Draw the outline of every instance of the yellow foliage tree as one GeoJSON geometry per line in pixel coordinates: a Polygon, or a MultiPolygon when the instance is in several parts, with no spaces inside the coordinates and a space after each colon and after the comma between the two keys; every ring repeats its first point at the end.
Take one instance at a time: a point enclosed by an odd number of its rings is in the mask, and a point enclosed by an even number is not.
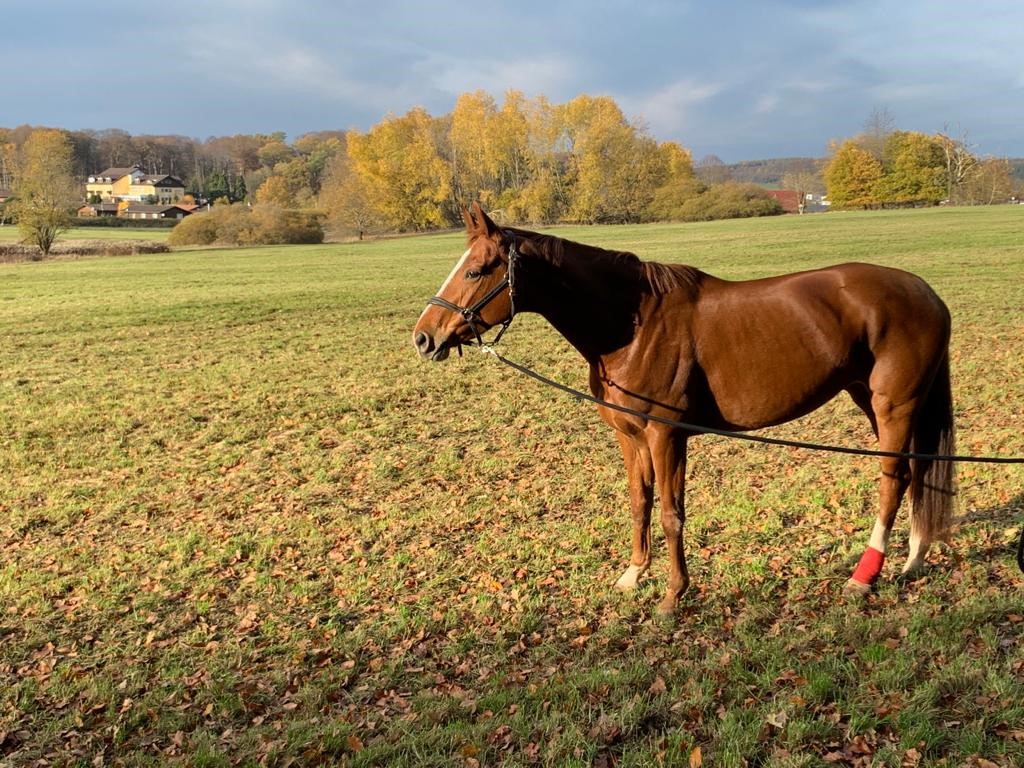
{"type": "Polygon", "coordinates": [[[401,117],[389,117],[364,134],[353,131],[348,134],[348,154],[353,168],[364,184],[368,199],[387,224],[401,230],[421,230],[455,223],[455,211],[446,212],[445,204],[449,201],[452,188],[449,165],[440,155],[439,146],[442,135],[441,124],[430,116],[424,109],[417,107],[401,117]]]}
{"type": "Polygon", "coordinates": [[[862,148],[854,140],[847,140],[836,149],[824,172],[824,177],[828,195],[834,208],[872,207],[879,203],[877,192],[878,185],[883,176],[883,165],[869,152],[862,148]]]}
{"type": "Polygon", "coordinates": [[[525,168],[525,181],[509,206],[510,216],[514,219],[535,223],[546,223],[558,220],[567,206],[565,167],[560,116],[556,107],[545,98],[541,96],[522,105],[525,125],[525,148],[522,163],[525,168]]]}
{"type": "Polygon", "coordinates": [[[256,192],[256,202],[259,204],[271,204],[284,208],[289,208],[292,204],[292,194],[286,179],[279,175],[272,175],[263,182],[256,192]]]}
{"type": "Polygon", "coordinates": [[[946,196],[946,172],[943,148],[940,138],[917,132],[894,131],[888,136],[883,153],[884,174],[877,187],[877,196],[882,204],[901,205],[920,203],[937,204],[946,196]]]}
{"type": "Polygon", "coordinates": [[[584,223],[642,221],[648,217],[655,190],[664,182],[666,171],[656,143],[639,128],[628,121],[616,103],[609,97],[593,97],[581,95],[562,106],[561,113],[565,141],[569,151],[569,170],[572,187],[572,202],[567,215],[570,220],[584,223]]]}
{"type": "Polygon", "coordinates": [[[658,149],[664,172],[662,183],[654,190],[650,205],[650,218],[656,220],[672,220],[680,217],[686,203],[701,193],[703,186],[695,175],[691,153],[676,142],[663,142],[658,149]]]}
{"type": "Polygon", "coordinates": [[[81,199],[78,183],[72,174],[73,152],[71,141],[63,131],[54,129],[36,129],[30,134],[23,145],[14,180],[14,213],[25,240],[38,246],[43,257],[48,254],[57,237],[72,224],[71,211],[81,199]]]}
{"type": "Polygon", "coordinates": [[[373,208],[369,202],[365,186],[361,178],[353,170],[346,154],[334,158],[329,167],[318,200],[318,207],[325,212],[330,226],[343,232],[355,234],[361,240],[367,231],[375,228],[378,223],[373,208]]]}
{"type": "Polygon", "coordinates": [[[488,208],[492,208],[498,189],[499,162],[498,153],[491,143],[493,133],[490,129],[498,112],[493,97],[480,90],[474,92],[460,95],[451,114],[451,126],[449,130],[450,152],[455,195],[460,199],[479,202],[488,208]]]}

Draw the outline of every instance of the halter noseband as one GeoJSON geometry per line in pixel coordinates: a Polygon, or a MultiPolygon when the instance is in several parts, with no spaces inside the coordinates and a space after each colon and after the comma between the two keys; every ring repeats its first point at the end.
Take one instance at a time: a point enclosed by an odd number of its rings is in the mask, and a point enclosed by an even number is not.
{"type": "MultiPolygon", "coordinates": [[[[465,342],[482,347],[486,347],[496,344],[511,324],[515,315],[514,292],[514,265],[519,256],[512,239],[508,252],[508,262],[506,276],[486,294],[470,307],[463,307],[438,296],[431,297],[428,301],[428,305],[436,305],[461,315],[468,325],[476,338],[475,342],[465,342]],[[501,327],[491,342],[485,343],[476,322],[485,323],[480,313],[481,310],[502,293],[507,288],[510,302],[510,313],[507,319],[501,322],[501,327]]],[[[461,355],[461,343],[459,349],[461,355]]]]}

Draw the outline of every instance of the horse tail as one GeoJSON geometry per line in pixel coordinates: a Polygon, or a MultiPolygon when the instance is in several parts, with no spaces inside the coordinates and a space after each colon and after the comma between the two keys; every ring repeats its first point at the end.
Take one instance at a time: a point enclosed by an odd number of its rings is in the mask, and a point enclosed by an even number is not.
{"type": "MultiPolygon", "coordinates": [[[[919,533],[925,541],[946,538],[953,514],[953,506],[956,489],[954,462],[922,459],[911,459],[911,475],[912,531],[919,533]]],[[[913,453],[940,455],[951,455],[955,453],[955,432],[948,353],[941,363],[922,406],[916,416],[911,445],[913,453]]]]}

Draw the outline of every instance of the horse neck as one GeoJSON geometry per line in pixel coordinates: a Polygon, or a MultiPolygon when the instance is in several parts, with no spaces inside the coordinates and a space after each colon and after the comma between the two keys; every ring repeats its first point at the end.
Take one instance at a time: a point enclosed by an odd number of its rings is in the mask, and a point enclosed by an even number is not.
{"type": "Polygon", "coordinates": [[[516,283],[517,309],[536,312],[541,315],[589,361],[594,362],[601,356],[626,345],[633,339],[636,318],[643,292],[642,268],[638,259],[628,254],[619,254],[562,240],[523,259],[523,280],[516,283]]]}

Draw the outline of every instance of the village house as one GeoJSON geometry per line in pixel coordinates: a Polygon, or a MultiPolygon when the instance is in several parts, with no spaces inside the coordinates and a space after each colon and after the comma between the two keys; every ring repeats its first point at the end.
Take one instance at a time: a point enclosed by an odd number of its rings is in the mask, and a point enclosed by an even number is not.
{"type": "Polygon", "coordinates": [[[81,217],[88,217],[117,216],[118,212],[118,204],[114,202],[108,203],[88,203],[78,208],[77,215],[81,217]]]}
{"type": "Polygon", "coordinates": [[[132,203],[123,209],[120,214],[123,218],[136,219],[181,219],[190,214],[194,206],[147,204],[132,203]]]}
{"type": "Polygon", "coordinates": [[[104,203],[112,203],[123,202],[171,205],[182,199],[186,193],[183,182],[176,177],[165,174],[146,174],[138,165],[124,168],[109,168],[97,174],[89,175],[86,185],[86,200],[104,203]]]}

